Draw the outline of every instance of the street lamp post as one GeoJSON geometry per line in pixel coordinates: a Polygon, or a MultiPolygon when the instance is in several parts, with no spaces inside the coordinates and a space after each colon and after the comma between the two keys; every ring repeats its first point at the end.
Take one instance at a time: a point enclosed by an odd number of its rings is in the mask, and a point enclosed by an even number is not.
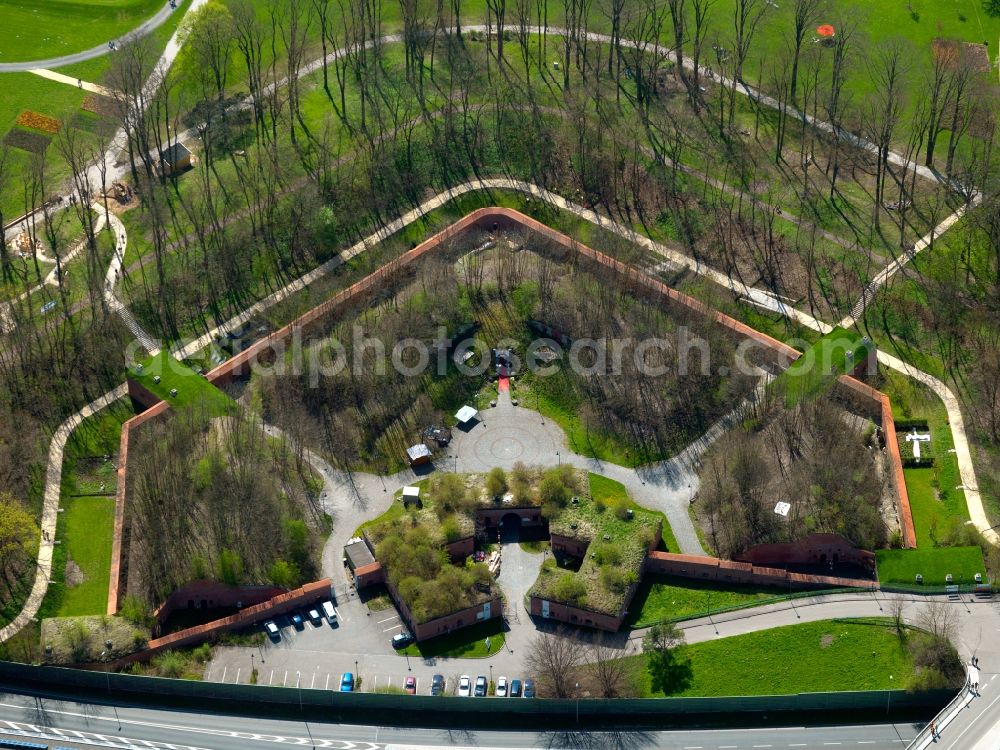
{"type": "Polygon", "coordinates": [[[580,689],[579,683],[575,683],[576,697],[576,723],[579,724],[579,704],[580,698],[579,687],[580,689]]]}
{"type": "Polygon", "coordinates": [[[559,451],[556,452],[558,465],[561,465],[561,455],[559,451]]]}
{"type": "MultiPolygon", "coordinates": [[[[891,687],[886,691],[887,695],[887,716],[890,711],[891,691],[891,687]]],[[[890,683],[893,679],[893,675],[889,675],[890,683]]]]}

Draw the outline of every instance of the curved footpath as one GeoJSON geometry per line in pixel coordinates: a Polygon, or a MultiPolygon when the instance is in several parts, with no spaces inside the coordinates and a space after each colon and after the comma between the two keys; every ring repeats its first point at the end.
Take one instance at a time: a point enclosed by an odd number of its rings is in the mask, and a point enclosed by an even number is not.
{"type": "Polygon", "coordinates": [[[14,62],[0,62],[0,73],[25,72],[40,68],[48,69],[85,61],[106,55],[111,51],[107,42],[122,40],[132,37],[139,37],[147,35],[164,24],[175,11],[168,1],[157,13],[127,33],[84,51],[51,58],[14,62]]]}

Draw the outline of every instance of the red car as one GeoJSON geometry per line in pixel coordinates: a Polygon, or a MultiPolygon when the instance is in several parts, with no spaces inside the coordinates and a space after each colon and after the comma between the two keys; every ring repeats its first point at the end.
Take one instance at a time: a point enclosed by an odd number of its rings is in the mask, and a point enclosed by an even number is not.
{"type": "Polygon", "coordinates": [[[404,689],[407,694],[414,695],[416,694],[416,688],[417,682],[415,676],[408,676],[405,680],[404,685],[404,689]]]}

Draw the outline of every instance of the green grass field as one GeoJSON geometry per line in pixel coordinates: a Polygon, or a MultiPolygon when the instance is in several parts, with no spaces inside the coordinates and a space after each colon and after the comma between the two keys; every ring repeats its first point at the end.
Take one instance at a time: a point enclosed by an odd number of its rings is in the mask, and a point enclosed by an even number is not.
{"type": "Polygon", "coordinates": [[[174,407],[188,407],[202,404],[213,414],[219,415],[227,413],[233,408],[234,402],[229,396],[211,384],[206,379],[177,360],[165,350],[155,357],[151,357],[130,368],[128,376],[174,407]],[[177,392],[176,397],[170,394],[174,388],[177,392]],[[161,378],[159,384],[154,381],[155,377],[161,378]],[[143,366],[141,370],[137,369],[139,365],[143,366]]]}
{"type": "Polygon", "coordinates": [[[624,485],[617,481],[601,475],[590,473],[589,478],[592,500],[601,502],[610,507],[614,507],[615,502],[619,500],[626,500],[633,509],[653,513],[661,517],[662,527],[661,531],[662,545],[670,552],[680,552],[679,546],[674,536],[668,520],[664,514],[644,508],[631,501],[624,485]]]}
{"type": "Polygon", "coordinates": [[[773,387],[784,389],[786,404],[790,407],[796,405],[803,397],[813,397],[827,391],[841,374],[849,373],[858,364],[864,361],[868,351],[860,336],[843,328],[837,327],[810,347],[774,381],[773,387]],[[850,359],[847,352],[851,352],[850,359]]]}
{"type": "MultiPolygon", "coordinates": [[[[641,694],[652,697],[675,696],[776,695],[806,692],[903,689],[913,674],[913,665],[905,644],[885,621],[829,620],[789,626],[680,647],[677,651],[678,666],[673,684],[666,692],[653,689],[651,677],[646,669],[641,670],[641,694]]],[[[637,660],[645,666],[646,656],[637,656],[637,660]]]]}
{"type": "Polygon", "coordinates": [[[160,0],[52,0],[3,0],[0,4],[0,24],[4,30],[0,46],[0,62],[19,62],[60,56],[85,50],[122,36],[156,13],[165,3],[160,0]]]}
{"type": "Polygon", "coordinates": [[[425,658],[443,657],[448,658],[484,658],[500,652],[504,648],[505,640],[501,618],[495,618],[487,622],[461,629],[452,633],[434,638],[419,644],[412,644],[398,651],[397,655],[425,658]],[[489,649],[486,644],[487,637],[489,641],[489,649]]]}
{"type": "Polygon", "coordinates": [[[65,573],[65,587],[56,616],[61,617],[104,614],[106,610],[110,573],[115,504],[114,497],[72,497],[63,501],[64,512],[61,519],[60,539],[66,550],[68,565],[70,560],[78,567],[83,577],[82,582],[73,584],[65,573]]]}
{"type": "Polygon", "coordinates": [[[680,620],[695,617],[710,611],[754,605],[763,601],[788,594],[788,590],[783,588],[730,585],[659,575],[646,575],[642,581],[630,606],[630,619],[633,627],[646,627],[663,620],[680,620]]]}
{"type": "Polygon", "coordinates": [[[923,586],[944,586],[947,573],[953,575],[955,583],[971,584],[975,573],[986,574],[982,551],[979,547],[928,547],[903,550],[880,550],[876,552],[879,582],[883,584],[915,585],[915,575],[919,573],[923,576],[923,586]]]}

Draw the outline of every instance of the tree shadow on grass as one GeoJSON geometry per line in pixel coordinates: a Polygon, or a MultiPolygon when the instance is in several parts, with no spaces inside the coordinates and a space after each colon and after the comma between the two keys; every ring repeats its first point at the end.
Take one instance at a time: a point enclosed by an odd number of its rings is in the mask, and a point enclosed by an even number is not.
{"type": "Polygon", "coordinates": [[[693,678],[693,671],[690,658],[681,650],[674,649],[663,653],[650,655],[648,661],[648,669],[651,680],[651,690],[654,694],[661,693],[668,696],[682,692],[690,686],[693,678]]]}

